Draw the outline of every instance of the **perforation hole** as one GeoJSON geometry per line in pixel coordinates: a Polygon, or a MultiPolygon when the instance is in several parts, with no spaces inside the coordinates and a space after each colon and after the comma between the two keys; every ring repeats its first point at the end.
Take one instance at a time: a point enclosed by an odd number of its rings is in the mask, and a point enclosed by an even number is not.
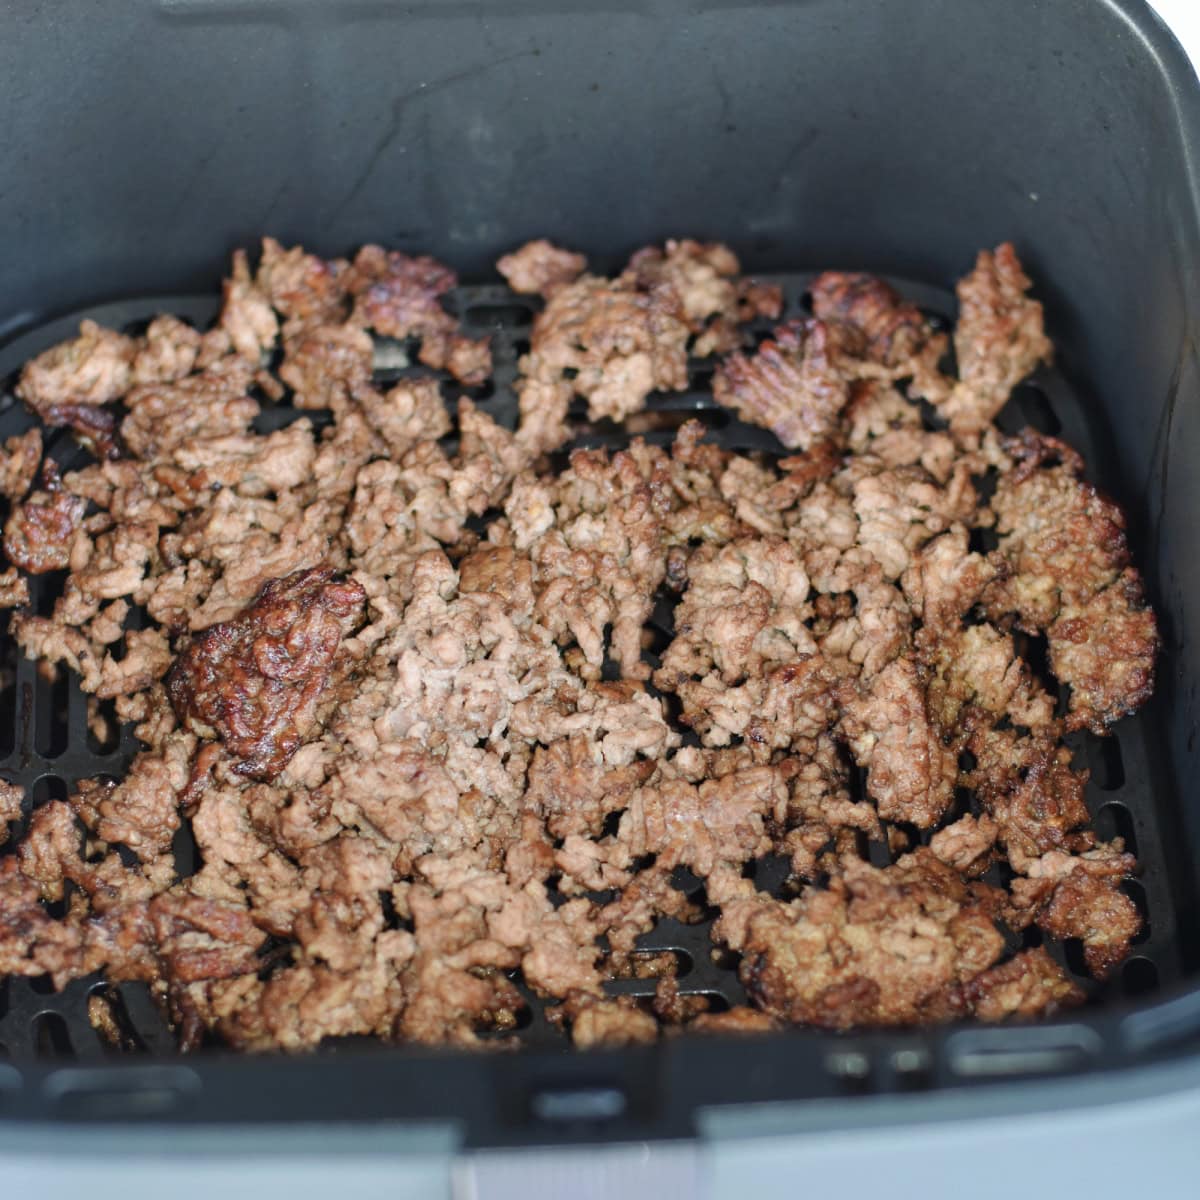
{"type": "Polygon", "coordinates": [[[30,581],[31,605],[36,615],[44,617],[51,617],[56,603],[63,590],[69,572],[63,571],[52,571],[41,575],[30,581]]]}
{"type": "Polygon", "coordinates": [[[106,984],[97,984],[88,995],[87,1008],[89,1022],[98,1035],[107,1052],[120,1054],[144,1051],[145,1045],[135,1029],[120,992],[113,986],[106,984]]]}
{"type": "Polygon", "coordinates": [[[190,820],[182,817],[179,826],[172,839],[172,849],[177,873],[180,878],[187,878],[195,874],[200,866],[200,857],[190,820]]]}
{"type": "Polygon", "coordinates": [[[34,1019],[34,1044],[36,1056],[44,1058],[68,1058],[73,1056],[73,1049],[67,1024],[64,1018],[56,1013],[42,1013],[34,1019]]]}
{"type": "Polygon", "coordinates": [[[1044,391],[1035,384],[1027,383],[1018,386],[1014,391],[1010,400],[1023,422],[1044,434],[1053,436],[1061,432],[1062,424],[1044,391]]]}
{"type": "Polygon", "coordinates": [[[1159,972],[1153,961],[1143,957],[1135,957],[1126,961],[1121,968],[1121,987],[1127,996],[1141,996],[1156,991],[1159,986],[1159,972]]]}
{"type": "Polygon", "coordinates": [[[1021,938],[1021,949],[1035,949],[1043,945],[1044,941],[1044,936],[1042,931],[1037,925],[1029,925],[1022,931],[1021,938]]]}
{"type": "Polygon", "coordinates": [[[1084,953],[1083,942],[1077,938],[1068,938],[1062,943],[1064,956],[1068,969],[1076,975],[1087,978],[1090,974],[1084,953]]]}
{"type": "Polygon", "coordinates": [[[65,670],[59,668],[52,679],[46,679],[39,669],[35,686],[36,703],[36,717],[34,729],[35,748],[43,756],[49,758],[59,757],[67,748],[67,715],[71,680],[65,670]]]}
{"type": "Polygon", "coordinates": [[[87,702],[88,715],[87,730],[87,747],[93,753],[106,755],[112,753],[119,743],[121,728],[114,701],[110,699],[99,699],[89,696],[87,702]]]}
{"type": "Polygon", "coordinates": [[[473,326],[496,331],[527,328],[532,322],[534,314],[530,308],[519,304],[493,304],[491,305],[474,305],[466,308],[466,318],[473,326]]]}
{"type": "Polygon", "coordinates": [[[1088,733],[1086,741],[1086,755],[1091,774],[1091,781],[1101,789],[1107,791],[1117,790],[1124,786],[1126,777],[1121,748],[1118,738],[1114,736],[1102,737],[1088,733]]]}
{"type": "Polygon", "coordinates": [[[53,800],[67,801],[69,793],[68,788],[64,780],[56,776],[47,775],[38,779],[34,785],[32,795],[32,805],[34,810],[53,800]]]}
{"type": "Polygon", "coordinates": [[[1117,802],[1108,802],[1101,807],[1094,818],[1093,827],[1099,840],[1110,843],[1114,838],[1119,837],[1123,839],[1126,852],[1137,854],[1137,840],[1132,815],[1124,804],[1117,802]]]}
{"type": "Polygon", "coordinates": [[[17,703],[16,672],[17,650],[15,642],[8,633],[8,623],[6,618],[3,624],[4,633],[0,638],[0,756],[6,757],[15,750],[16,715],[17,703]]]}
{"type": "Polygon", "coordinates": [[[710,430],[720,430],[729,425],[732,419],[730,413],[723,409],[710,409],[684,410],[647,410],[628,416],[624,423],[626,433],[631,436],[660,432],[675,432],[688,421],[699,420],[710,430]]]}

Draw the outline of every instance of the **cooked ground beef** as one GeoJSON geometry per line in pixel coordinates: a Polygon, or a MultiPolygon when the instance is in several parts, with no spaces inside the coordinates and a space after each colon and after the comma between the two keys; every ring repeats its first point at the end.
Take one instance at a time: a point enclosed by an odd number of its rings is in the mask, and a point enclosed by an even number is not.
{"type": "Polygon", "coordinates": [[[816,319],[790,322],[777,328],[773,340],[764,341],[751,357],[737,352],[724,361],[713,380],[713,397],[720,403],[736,410],[742,419],[769,429],[787,449],[809,451],[825,440],[835,440],[840,430],[839,417],[850,397],[850,380],[840,362],[844,334],[836,327],[816,319]]]}
{"type": "Polygon", "coordinates": [[[35,478],[42,458],[43,440],[41,430],[35,426],[24,434],[7,438],[0,453],[0,493],[14,503],[24,499],[35,478]]]}
{"type": "Polygon", "coordinates": [[[237,762],[236,770],[249,776],[271,778],[284,767],[301,742],[312,736],[317,720],[317,708],[333,671],[334,657],[349,623],[359,616],[366,595],[358,582],[334,583],[330,568],[299,572],[266,585],[254,603],[232,621],[210,627],[195,638],[180,654],[168,680],[168,692],[179,719],[201,738],[216,738],[237,762]]]}
{"type": "Polygon", "coordinates": [[[69,566],[86,507],[85,501],[64,489],[54,460],[46,459],[41,472],[42,489],[33,492],[23,503],[15,505],[4,529],[3,549],[10,563],[32,575],[65,569],[69,566]]]}
{"type": "Polygon", "coordinates": [[[587,262],[585,256],[555,246],[544,238],[526,244],[519,249],[500,258],[497,263],[497,269],[514,292],[525,294],[537,294],[548,297],[556,290],[572,282],[586,270],[587,262]]]}
{"type": "Polygon", "coordinates": [[[981,250],[974,271],[958,284],[960,312],[954,338],[959,377],[947,396],[929,395],[939,405],[954,434],[968,438],[980,436],[1007,401],[1013,388],[1040,363],[1051,360],[1052,345],[1044,333],[1042,305],[1025,294],[1031,286],[1010,243],[1004,243],[993,251],[981,250]]]}
{"type": "MultiPolygon", "coordinates": [[[[9,501],[0,592],[15,643],[29,658],[77,673],[95,730],[128,721],[142,745],[122,779],[93,778],[28,813],[20,790],[0,781],[0,842],[26,817],[0,862],[0,973],[145,981],[189,1049],[212,1035],[240,1048],[299,1050],[338,1035],[468,1045],[514,1030],[532,993],[579,1047],[653,1041],[663,1028],[745,1034],[805,1023],[829,1028],[1033,1017],[1081,1001],[1084,993],[1043,946],[1006,955],[1003,927],[1080,941],[1090,972],[1103,977],[1127,954],[1142,918],[1120,884],[1137,866],[1120,841],[1098,843],[1064,734],[1082,726],[1101,733],[1150,694],[1158,639],[1116,507],[1092,488],[1070,448],[1030,432],[1005,440],[991,423],[1016,383],[1050,352],[1011,246],[984,255],[960,288],[957,380],[940,372],[948,339],[883,280],[828,272],[811,286],[813,316],[788,319],[755,348],[754,334],[783,315],[779,289],[745,277],[727,247],[683,239],[640,249],[613,279],[590,273],[582,256],[538,240],[499,260],[512,289],[542,298],[519,369],[517,429],[497,423],[488,404],[447,394],[445,374],[472,388],[491,374],[490,345],[463,335],[454,313],[455,274],[435,260],[367,246],[350,262],[264,241],[257,267],[238,253],[215,327],[202,332],[166,315],[132,338],[93,326],[26,365],[17,391],[42,424],[0,450],[0,489],[9,501]],[[633,415],[653,393],[697,386],[688,360],[715,355],[714,398],[773,432],[793,457],[729,453],[687,421],[668,448],[632,437],[622,451],[562,449],[583,406],[590,422],[633,415]],[[697,922],[716,914],[713,949],[738,951],[750,1005],[713,1013],[667,955],[646,956],[638,940],[662,921],[697,922]],[[377,387],[378,337],[405,341],[429,370],[377,387]],[[67,426],[95,460],[60,477],[40,430],[67,426]],[[1045,635],[1049,671],[1071,691],[1065,717],[1024,655],[1028,637],[1045,635]],[[30,576],[66,572],[53,604],[29,610],[30,576]],[[175,850],[188,824],[202,865],[180,878],[175,850]],[[758,864],[783,859],[785,892],[760,892],[758,864]],[[608,979],[647,980],[644,1002],[605,994],[608,979]],[[255,431],[274,406],[306,412],[270,433],[255,431]],[[928,428],[918,398],[940,407],[950,428],[928,428]],[[971,551],[973,531],[995,528],[997,551],[971,551]],[[990,471],[996,488],[986,504],[975,488],[990,471]]],[[[96,999],[94,1020],[120,1042],[112,1012],[96,999]]]]}

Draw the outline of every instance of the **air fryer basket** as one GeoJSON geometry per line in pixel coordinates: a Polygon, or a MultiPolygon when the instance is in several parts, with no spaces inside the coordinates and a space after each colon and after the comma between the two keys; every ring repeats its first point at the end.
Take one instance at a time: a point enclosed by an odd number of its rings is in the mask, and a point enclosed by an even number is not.
{"type": "MultiPolygon", "coordinates": [[[[1019,391],[1001,421],[1057,433],[1084,452],[1092,476],[1130,510],[1131,542],[1161,619],[1166,648],[1156,700],[1112,738],[1078,737],[1077,762],[1093,771],[1087,798],[1101,836],[1124,835],[1144,865],[1128,891],[1148,920],[1131,959],[1070,1018],[1037,1026],[831,1036],[807,1030],[741,1043],[686,1037],[627,1051],[572,1055],[534,1008],[523,1054],[478,1056],[339,1045],[302,1059],[173,1058],[172,1037],[141,988],[81,979],[57,996],[36,981],[0,981],[0,1117],[124,1120],[457,1119],[475,1142],[688,1135],[703,1106],[941,1087],[1137,1064],[1200,1040],[1197,874],[1200,820],[1194,801],[1200,613],[1192,532],[1200,518],[1200,483],[1186,467],[1200,438],[1198,352],[1190,334],[1199,313],[1197,185],[1186,158],[1200,128],[1196,83],[1139,2],[1096,0],[1051,6],[1034,0],[820,0],[791,4],[613,5],[605,12],[563,3],[460,4],[316,6],[287,0],[157,0],[97,30],[78,3],[58,5],[59,24],[0,16],[0,103],[13,118],[0,149],[0,381],[87,316],[120,328],[167,310],[203,323],[216,309],[215,295],[163,296],[169,289],[211,287],[229,249],[267,231],[330,254],[369,239],[444,256],[467,278],[487,279],[494,256],[529,236],[549,234],[603,262],[668,233],[723,237],[753,271],[855,265],[895,275],[900,288],[942,319],[954,315],[948,284],[980,246],[1013,236],[1043,295],[1060,362],[1019,391]],[[87,1022],[88,992],[99,987],[119,1011],[126,1049],[107,1048],[87,1022]],[[103,67],[136,24],[140,50],[133,77],[119,82],[103,67]],[[50,35],[81,53],[45,66],[50,35]],[[954,103],[938,74],[953,44],[954,103]]],[[[63,795],[81,777],[121,773],[136,747],[129,733],[102,747],[88,735],[85,700],[72,680],[51,684],[3,642],[11,683],[0,692],[0,775],[27,787],[27,807],[63,795]]],[[[453,294],[468,333],[492,333],[497,375],[480,405],[503,424],[516,418],[511,385],[531,311],[501,289],[482,283],[453,294]]],[[[676,952],[682,989],[733,1005],[743,998],[734,969],[712,957],[707,927],[661,923],[641,944],[676,952]]],[[[729,448],[772,450],[773,438],[730,419],[699,389],[653,400],[664,427],[695,414],[729,448]]],[[[791,314],[800,311],[808,275],[780,275],[791,314]]],[[[15,432],[29,419],[14,404],[0,410],[0,434],[15,432]]],[[[622,433],[581,427],[579,444],[618,444],[622,433]]],[[[768,860],[755,882],[770,891],[782,877],[768,860]]],[[[55,580],[38,580],[34,604],[52,604],[55,580]]],[[[650,994],[654,981],[624,980],[612,990],[650,994]]],[[[1052,948],[1075,970],[1071,946],[1052,948]]]]}

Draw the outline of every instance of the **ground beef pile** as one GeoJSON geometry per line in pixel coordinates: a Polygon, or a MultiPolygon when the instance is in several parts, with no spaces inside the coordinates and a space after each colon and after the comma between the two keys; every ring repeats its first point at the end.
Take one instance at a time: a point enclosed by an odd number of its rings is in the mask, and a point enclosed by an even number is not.
{"type": "Polygon", "coordinates": [[[1117,508],[1091,485],[1072,449],[1032,430],[1005,437],[994,423],[1014,387],[1051,352],[1012,246],[983,254],[959,288],[955,377],[944,374],[952,339],[883,281],[831,272],[813,282],[806,311],[785,316],[780,289],[745,277],[727,247],[684,240],[639,250],[613,278],[590,271],[585,257],[538,240],[503,257],[498,270],[537,309],[518,369],[516,420],[495,420],[489,341],[463,332],[447,267],[374,246],[333,262],[265,240],[257,265],[237,254],[218,319],[206,332],[166,315],[135,336],[84,323],[77,337],[26,364],[15,390],[39,424],[0,447],[0,487],[7,501],[0,594],[16,645],[46,671],[76,674],[95,727],[131,722],[142,747],[122,779],[92,778],[32,808],[20,789],[0,782],[0,974],[145,982],[187,1049],[212,1041],[249,1049],[299,1049],[348,1034],[433,1044],[504,1040],[534,997],[579,1046],[647,1041],[670,1029],[750,1033],[794,1023],[833,1028],[1040,1016],[1084,998],[1062,955],[1073,939],[1097,979],[1127,955],[1142,919],[1121,885],[1137,868],[1122,842],[1096,838],[1065,734],[1104,733],[1151,694],[1158,638],[1117,508]],[[737,454],[712,443],[698,420],[614,450],[571,448],[579,430],[631,418],[657,394],[693,389],[703,359],[715,401],[776,435],[777,453],[737,454]],[[680,986],[670,955],[641,953],[639,938],[663,920],[712,923],[713,949],[736,961],[749,1003],[722,1012],[680,986]],[[609,994],[605,982],[630,975],[658,980],[652,1004],[609,994]],[[761,890],[754,864],[784,863],[784,887],[761,890]],[[57,600],[31,607],[30,581],[54,578],[57,600]],[[411,365],[380,383],[381,360],[411,365]]]}

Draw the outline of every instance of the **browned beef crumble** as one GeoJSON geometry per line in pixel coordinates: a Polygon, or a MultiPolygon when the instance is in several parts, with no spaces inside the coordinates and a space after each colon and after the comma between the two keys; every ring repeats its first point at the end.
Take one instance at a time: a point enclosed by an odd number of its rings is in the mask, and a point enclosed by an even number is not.
{"type": "MultiPolygon", "coordinates": [[[[465,1046],[516,1027],[530,989],[578,1047],[650,1042],[665,1028],[742,1035],[799,1023],[831,1028],[1035,1017],[1081,1001],[1084,993],[1044,946],[1008,953],[1002,927],[1080,941],[1089,970],[1101,978],[1126,956],[1142,920],[1120,885],[1138,866],[1120,841],[1098,842],[1063,734],[1084,727],[1101,734],[1150,695],[1159,640],[1116,506],[1088,483],[1071,448],[1031,432],[1005,440],[991,424],[1015,385],[1051,352],[1012,246],[984,253],[960,287],[956,380],[941,372],[949,339],[883,280],[831,271],[812,284],[812,316],[787,320],[755,347],[746,323],[781,319],[779,289],[745,277],[728,248],[684,239],[639,250],[613,279],[589,272],[583,256],[537,240],[499,260],[512,290],[542,297],[519,375],[520,427],[511,432],[433,375],[375,386],[375,336],[404,341],[422,363],[473,387],[491,373],[490,347],[463,335],[451,307],[455,275],[439,262],[367,245],[351,260],[327,260],[266,238],[258,264],[236,254],[218,322],[204,333],[166,315],[133,338],[84,323],[77,337],[27,363],[16,390],[46,428],[68,426],[96,460],[61,477],[35,429],[0,449],[0,489],[8,500],[0,597],[25,655],[78,675],[99,729],[106,699],[144,744],[122,780],[81,780],[68,800],[40,804],[0,861],[0,974],[145,981],[189,1048],[212,1035],[242,1049],[301,1049],[339,1035],[465,1046]],[[556,465],[547,455],[570,441],[573,400],[595,421],[634,415],[652,393],[689,387],[688,357],[716,356],[713,396],[795,452],[784,459],[727,452],[689,421],[667,449],[633,437],[624,451],[576,450],[556,465]],[[637,939],[663,918],[695,922],[716,911],[715,948],[737,951],[751,1005],[714,1013],[676,977],[673,956],[640,954],[637,939]],[[1071,691],[1064,717],[1021,651],[1029,635],[1045,635],[1051,673],[1071,691]],[[789,900],[758,892],[746,867],[769,854],[791,864],[789,900]],[[292,408],[328,412],[260,435],[253,420],[289,394],[292,408]],[[68,573],[52,612],[28,610],[30,575],[68,573]],[[649,1004],[605,995],[607,978],[655,979],[649,1004]],[[202,867],[180,878],[172,846],[189,819],[202,867]],[[971,552],[971,530],[995,528],[996,552],[971,552]],[[949,429],[927,428],[917,398],[941,408],[949,429]],[[868,842],[899,856],[886,868],[863,860],[868,842]],[[703,886],[689,897],[671,883],[685,867],[703,886]],[[984,881],[995,863],[1012,869],[1006,887],[984,881]],[[997,486],[985,504],[975,484],[990,469],[997,486]]],[[[21,790],[0,781],[0,842],[25,812],[21,790]]],[[[89,1011],[112,1040],[121,1034],[100,993],[89,1011]]]]}

